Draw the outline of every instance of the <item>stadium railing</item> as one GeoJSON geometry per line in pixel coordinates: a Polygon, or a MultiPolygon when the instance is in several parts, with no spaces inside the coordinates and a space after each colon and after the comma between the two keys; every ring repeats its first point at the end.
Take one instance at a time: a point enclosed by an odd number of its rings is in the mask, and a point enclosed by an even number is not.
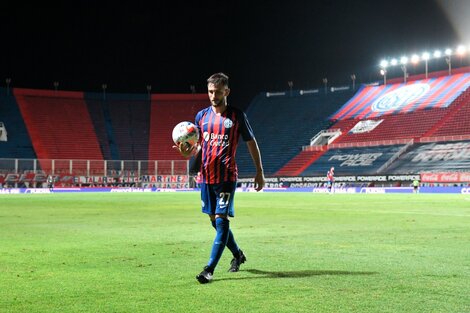
{"type": "Polygon", "coordinates": [[[0,159],[0,174],[13,174],[20,175],[28,173],[34,173],[46,175],[90,178],[91,177],[126,177],[124,178],[135,177],[140,178],[144,176],[153,176],[149,179],[162,180],[161,176],[189,176],[189,160],[147,160],[143,161],[111,160],[42,160],[36,159],[0,159]],[[42,167],[46,164],[46,168],[42,167]]]}

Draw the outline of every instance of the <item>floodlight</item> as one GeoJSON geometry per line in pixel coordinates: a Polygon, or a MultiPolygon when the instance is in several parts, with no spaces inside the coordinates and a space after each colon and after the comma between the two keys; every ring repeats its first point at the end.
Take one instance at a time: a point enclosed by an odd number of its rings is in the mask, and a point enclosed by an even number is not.
{"type": "Polygon", "coordinates": [[[414,64],[418,63],[420,59],[418,55],[417,54],[413,54],[415,55],[412,55],[411,60],[412,63],[414,64]]]}
{"type": "Polygon", "coordinates": [[[401,56],[400,63],[403,64],[407,64],[408,60],[408,57],[404,56],[402,58],[401,56]]]}
{"type": "Polygon", "coordinates": [[[430,59],[430,53],[426,52],[424,52],[421,57],[422,60],[426,61],[430,59]]]}
{"type": "Polygon", "coordinates": [[[389,64],[387,60],[382,60],[380,63],[380,67],[384,68],[388,67],[389,64]]]}
{"type": "Polygon", "coordinates": [[[397,59],[393,58],[395,59],[392,59],[390,63],[392,66],[396,66],[398,63],[397,59]]]}
{"type": "Polygon", "coordinates": [[[462,45],[459,45],[457,48],[457,54],[459,55],[463,55],[466,51],[466,47],[462,45]]]}
{"type": "Polygon", "coordinates": [[[442,52],[439,50],[435,50],[433,54],[433,57],[436,58],[440,58],[442,56],[442,52]]]}
{"type": "Polygon", "coordinates": [[[452,50],[448,48],[447,48],[444,53],[446,54],[444,55],[450,56],[452,54],[452,50]]]}

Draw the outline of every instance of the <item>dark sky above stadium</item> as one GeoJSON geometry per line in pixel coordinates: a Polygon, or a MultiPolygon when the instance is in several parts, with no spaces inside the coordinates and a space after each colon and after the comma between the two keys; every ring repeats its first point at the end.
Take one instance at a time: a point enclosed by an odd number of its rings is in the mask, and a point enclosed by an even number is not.
{"type": "Polygon", "coordinates": [[[59,89],[66,90],[100,91],[103,83],[108,85],[108,92],[131,93],[146,93],[146,85],[151,85],[154,93],[185,93],[190,91],[190,85],[196,85],[196,92],[205,92],[205,79],[214,72],[223,71],[231,77],[232,99],[243,107],[257,92],[288,89],[287,81],[293,81],[295,90],[322,87],[322,78],[327,77],[331,85],[350,84],[350,74],[356,73],[358,83],[379,80],[377,65],[382,58],[457,45],[465,39],[445,9],[458,3],[465,4],[467,0],[390,0],[242,1],[108,1],[64,1],[53,4],[41,2],[25,5],[11,1],[4,3],[0,15],[2,42],[0,72],[3,87],[7,77],[12,77],[12,87],[53,89],[53,81],[60,81],[59,89]]]}

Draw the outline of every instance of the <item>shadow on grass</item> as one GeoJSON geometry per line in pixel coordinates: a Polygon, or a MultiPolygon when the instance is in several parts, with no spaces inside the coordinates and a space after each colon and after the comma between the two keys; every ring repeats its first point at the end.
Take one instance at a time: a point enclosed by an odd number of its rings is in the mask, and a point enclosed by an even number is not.
{"type": "Polygon", "coordinates": [[[333,270],[313,270],[291,271],[266,271],[254,269],[246,269],[239,272],[246,272],[260,276],[241,277],[223,278],[216,280],[236,280],[251,279],[274,278],[301,278],[314,276],[333,275],[371,275],[378,274],[378,272],[361,272],[333,270]]]}

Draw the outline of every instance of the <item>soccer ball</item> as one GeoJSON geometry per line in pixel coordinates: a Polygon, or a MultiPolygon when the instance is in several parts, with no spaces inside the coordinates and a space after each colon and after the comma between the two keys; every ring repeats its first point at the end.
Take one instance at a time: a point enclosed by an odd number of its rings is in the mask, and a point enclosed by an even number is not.
{"type": "Polygon", "coordinates": [[[191,146],[195,146],[198,142],[199,138],[199,131],[196,125],[188,121],[184,121],[179,123],[173,128],[172,135],[173,142],[178,146],[184,144],[191,146]]]}

